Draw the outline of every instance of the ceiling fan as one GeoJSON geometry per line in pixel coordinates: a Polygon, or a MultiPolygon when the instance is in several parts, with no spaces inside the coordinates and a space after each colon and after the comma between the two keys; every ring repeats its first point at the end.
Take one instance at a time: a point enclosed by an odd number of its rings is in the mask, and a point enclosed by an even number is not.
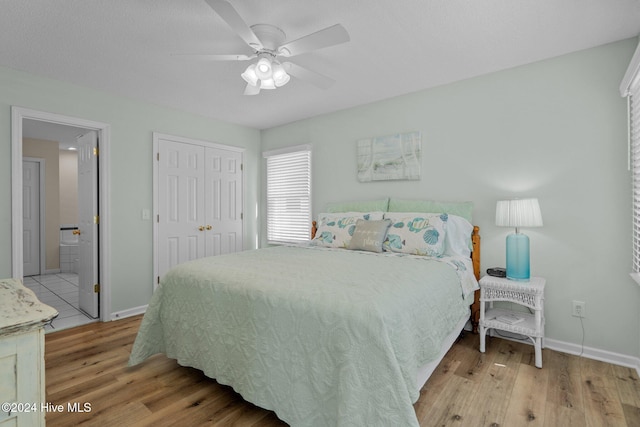
{"type": "Polygon", "coordinates": [[[284,85],[290,80],[290,76],[306,81],[324,89],[329,88],[335,81],[328,77],[287,61],[281,63],[278,58],[286,58],[319,49],[347,42],[351,39],[342,25],[337,24],[292,41],[286,42],[286,35],[280,28],[267,24],[260,24],[248,26],[231,4],[224,0],[205,0],[208,5],[221,17],[254,52],[253,54],[220,54],[202,55],[208,59],[224,61],[247,61],[257,58],[256,62],[249,65],[241,75],[247,83],[244,95],[257,95],[261,89],[275,89],[284,85]]]}

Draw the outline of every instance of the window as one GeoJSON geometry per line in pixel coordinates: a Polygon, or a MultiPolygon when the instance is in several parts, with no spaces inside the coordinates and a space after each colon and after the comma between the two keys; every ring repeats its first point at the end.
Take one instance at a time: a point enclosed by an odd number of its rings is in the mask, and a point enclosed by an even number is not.
{"type": "Polygon", "coordinates": [[[302,242],[310,239],[311,215],[311,155],[310,146],[305,145],[279,150],[270,151],[262,153],[266,160],[267,237],[268,243],[302,242]]]}
{"type": "Polygon", "coordinates": [[[632,59],[628,69],[621,84],[620,89],[621,95],[628,97],[629,113],[629,167],[631,172],[632,182],[632,233],[633,257],[632,276],[640,285],[640,45],[639,45],[632,59]]]}
{"type": "Polygon", "coordinates": [[[632,192],[633,226],[632,231],[633,253],[633,273],[640,276],[640,88],[636,87],[634,91],[629,95],[630,159],[630,164],[632,180],[632,192]]]}

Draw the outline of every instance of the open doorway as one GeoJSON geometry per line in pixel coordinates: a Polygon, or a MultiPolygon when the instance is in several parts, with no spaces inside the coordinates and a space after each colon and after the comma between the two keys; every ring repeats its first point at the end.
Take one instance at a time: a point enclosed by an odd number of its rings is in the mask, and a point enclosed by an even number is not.
{"type": "Polygon", "coordinates": [[[88,280],[82,276],[88,257],[83,257],[80,235],[79,211],[93,208],[93,202],[98,196],[91,186],[82,185],[78,171],[79,151],[78,138],[95,131],[88,129],[30,119],[23,119],[23,206],[24,284],[35,292],[40,300],[58,310],[59,314],[55,322],[66,328],[80,325],[93,321],[99,315],[99,308],[81,304],[81,291],[80,282],[88,280]],[[89,193],[79,198],[78,188],[82,188],[89,193]],[[80,198],[87,206],[79,205],[80,198]]]}
{"type": "Polygon", "coordinates": [[[57,308],[60,314],[53,324],[56,329],[68,328],[96,319],[109,320],[110,300],[107,264],[109,260],[108,219],[108,192],[104,190],[108,182],[108,155],[109,125],[81,119],[12,107],[12,264],[13,276],[24,280],[25,285],[35,290],[42,301],[57,308]],[[36,191],[35,179],[40,181],[40,188],[36,191]],[[32,192],[38,193],[40,202],[33,204],[37,197],[32,192]]]}

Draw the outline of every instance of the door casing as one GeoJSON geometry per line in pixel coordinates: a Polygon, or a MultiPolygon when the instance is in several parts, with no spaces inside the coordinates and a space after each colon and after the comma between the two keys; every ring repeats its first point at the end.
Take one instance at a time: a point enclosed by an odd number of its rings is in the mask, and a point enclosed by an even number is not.
{"type": "Polygon", "coordinates": [[[100,321],[113,321],[111,310],[111,253],[110,195],[110,124],[15,106],[11,106],[12,165],[12,195],[11,199],[12,207],[12,277],[21,280],[23,276],[22,207],[22,159],[23,119],[29,119],[77,127],[97,131],[100,143],[99,169],[100,242],[99,256],[100,270],[100,321]]]}

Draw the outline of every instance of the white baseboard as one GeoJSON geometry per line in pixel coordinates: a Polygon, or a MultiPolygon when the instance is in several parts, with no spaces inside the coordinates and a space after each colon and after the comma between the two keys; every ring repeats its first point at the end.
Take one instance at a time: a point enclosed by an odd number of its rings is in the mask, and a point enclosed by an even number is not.
{"type": "Polygon", "coordinates": [[[148,305],[142,305],[144,306],[139,306],[117,312],[111,313],[111,320],[118,320],[137,315],[145,313],[148,305]]]}
{"type": "Polygon", "coordinates": [[[569,343],[547,338],[544,338],[544,347],[557,351],[574,355],[579,355],[582,351],[582,357],[601,361],[621,366],[633,368],[640,374],[640,358],[621,354],[590,347],[583,347],[578,344],[569,343]]]}
{"type": "MultiPolygon", "coordinates": [[[[556,351],[610,363],[615,365],[627,367],[635,369],[640,377],[640,358],[589,347],[582,347],[582,345],[570,343],[544,337],[543,342],[544,347],[556,351]]],[[[487,335],[532,345],[534,344],[528,338],[520,339],[521,335],[516,335],[510,336],[510,332],[500,331],[498,335],[492,328],[487,333],[487,335]]]]}

